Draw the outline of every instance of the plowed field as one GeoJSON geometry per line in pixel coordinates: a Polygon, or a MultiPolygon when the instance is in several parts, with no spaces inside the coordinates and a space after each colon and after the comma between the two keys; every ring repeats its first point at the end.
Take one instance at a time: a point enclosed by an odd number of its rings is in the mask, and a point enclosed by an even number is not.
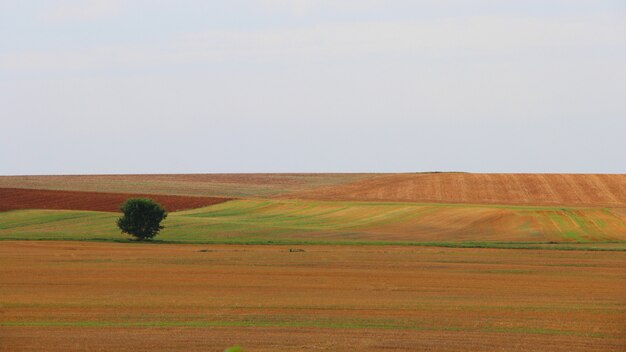
{"type": "Polygon", "coordinates": [[[175,211],[203,207],[224,202],[230,199],[224,198],[194,197],[178,196],[135,194],[61,191],[0,188],[0,212],[3,211],[21,209],[51,209],[84,210],[117,212],[121,204],[128,198],[150,198],[160,203],[168,211],[175,211]]]}
{"type": "Polygon", "coordinates": [[[626,317],[626,252],[612,252],[423,248],[360,246],[301,246],[301,252],[290,252],[286,246],[186,245],[125,244],[76,242],[4,242],[0,247],[0,350],[5,351],[158,351],[221,351],[229,345],[240,344],[248,351],[555,351],[623,351],[626,347],[624,324],[626,317]]]}
{"type": "Polygon", "coordinates": [[[626,206],[626,174],[603,175],[587,174],[482,174],[460,173],[430,173],[428,174],[397,174],[374,177],[352,183],[296,193],[289,196],[296,198],[334,200],[387,201],[454,203],[489,204],[567,205],[574,206],[626,206]]]}

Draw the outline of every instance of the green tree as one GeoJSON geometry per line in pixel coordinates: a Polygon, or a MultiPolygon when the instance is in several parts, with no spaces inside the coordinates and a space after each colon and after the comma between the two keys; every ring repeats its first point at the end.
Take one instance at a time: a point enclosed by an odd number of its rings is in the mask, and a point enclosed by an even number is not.
{"type": "Polygon", "coordinates": [[[153,238],[164,227],[159,224],[168,216],[165,209],[158,203],[150,199],[133,198],[127,200],[122,204],[120,209],[124,215],[117,220],[117,225],[121,231],[135,237],[140,241],[153,238]]]}

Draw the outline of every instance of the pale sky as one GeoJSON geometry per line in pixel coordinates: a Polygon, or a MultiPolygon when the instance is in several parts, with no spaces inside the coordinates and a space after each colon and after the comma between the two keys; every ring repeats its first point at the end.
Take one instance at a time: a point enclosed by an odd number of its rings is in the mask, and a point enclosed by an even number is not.
{"type": "Polygon", "coordinates": [[[255,0],[191,1],[180,0],[70,1],[0,0],[0,175],[33,174],[271,172],[395,172],[436,171],[626,173],[626,0],[255,0]]]}

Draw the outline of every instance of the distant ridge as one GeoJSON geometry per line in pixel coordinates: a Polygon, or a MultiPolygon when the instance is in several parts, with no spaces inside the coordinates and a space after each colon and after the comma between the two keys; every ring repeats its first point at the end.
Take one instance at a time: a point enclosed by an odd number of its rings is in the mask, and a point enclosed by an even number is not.
{"type": "Polygon", "coordinates": [[[14,188],[75,191],[124,193],[134,193],[232,198],[265,197],[351,182],[371,177],[369,174],[334,174],[330,173],[298,174],[281,173],[275,174],[249,173],[243,174],[152,174],[66,175],[0,176],[0,188],[14,188]]]}
{"type": "Polygon", "coordinates": [[[415,174],[395,174],[378,176],[350,183],[290,194],[289,198],[329,200],[381,201],[489,204],[599,206],[626,207],[626,174],[487,174],[465,173],[417,173],[415,174]]]}

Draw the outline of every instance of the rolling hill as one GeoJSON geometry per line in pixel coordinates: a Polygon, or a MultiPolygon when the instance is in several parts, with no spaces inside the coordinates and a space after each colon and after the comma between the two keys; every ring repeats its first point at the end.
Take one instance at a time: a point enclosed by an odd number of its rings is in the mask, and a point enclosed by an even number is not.
{"type": "Polygon", "coordinates": [[[287,196],[291,198],[325,200],[373,201],[484,204],[596,206],[603,207],[626,207],[626,175],[622,174],[484,174],[462,173],[425,173],[423,174],[396,174],[373,177],[345,184],[292,193],[287,196]]]}
{"type": "Polygon", "coordinates": [[[0,176],[0,188],[15,188],[120,193],[135,193],[205,197],[250,198],[267,197],[353,182],[372,177],[372,174],[289,174],[285,173],[277,174],[152,174],[144,175],[140,174],[100,175],[48,175],[26,176],[0,176]]]}

